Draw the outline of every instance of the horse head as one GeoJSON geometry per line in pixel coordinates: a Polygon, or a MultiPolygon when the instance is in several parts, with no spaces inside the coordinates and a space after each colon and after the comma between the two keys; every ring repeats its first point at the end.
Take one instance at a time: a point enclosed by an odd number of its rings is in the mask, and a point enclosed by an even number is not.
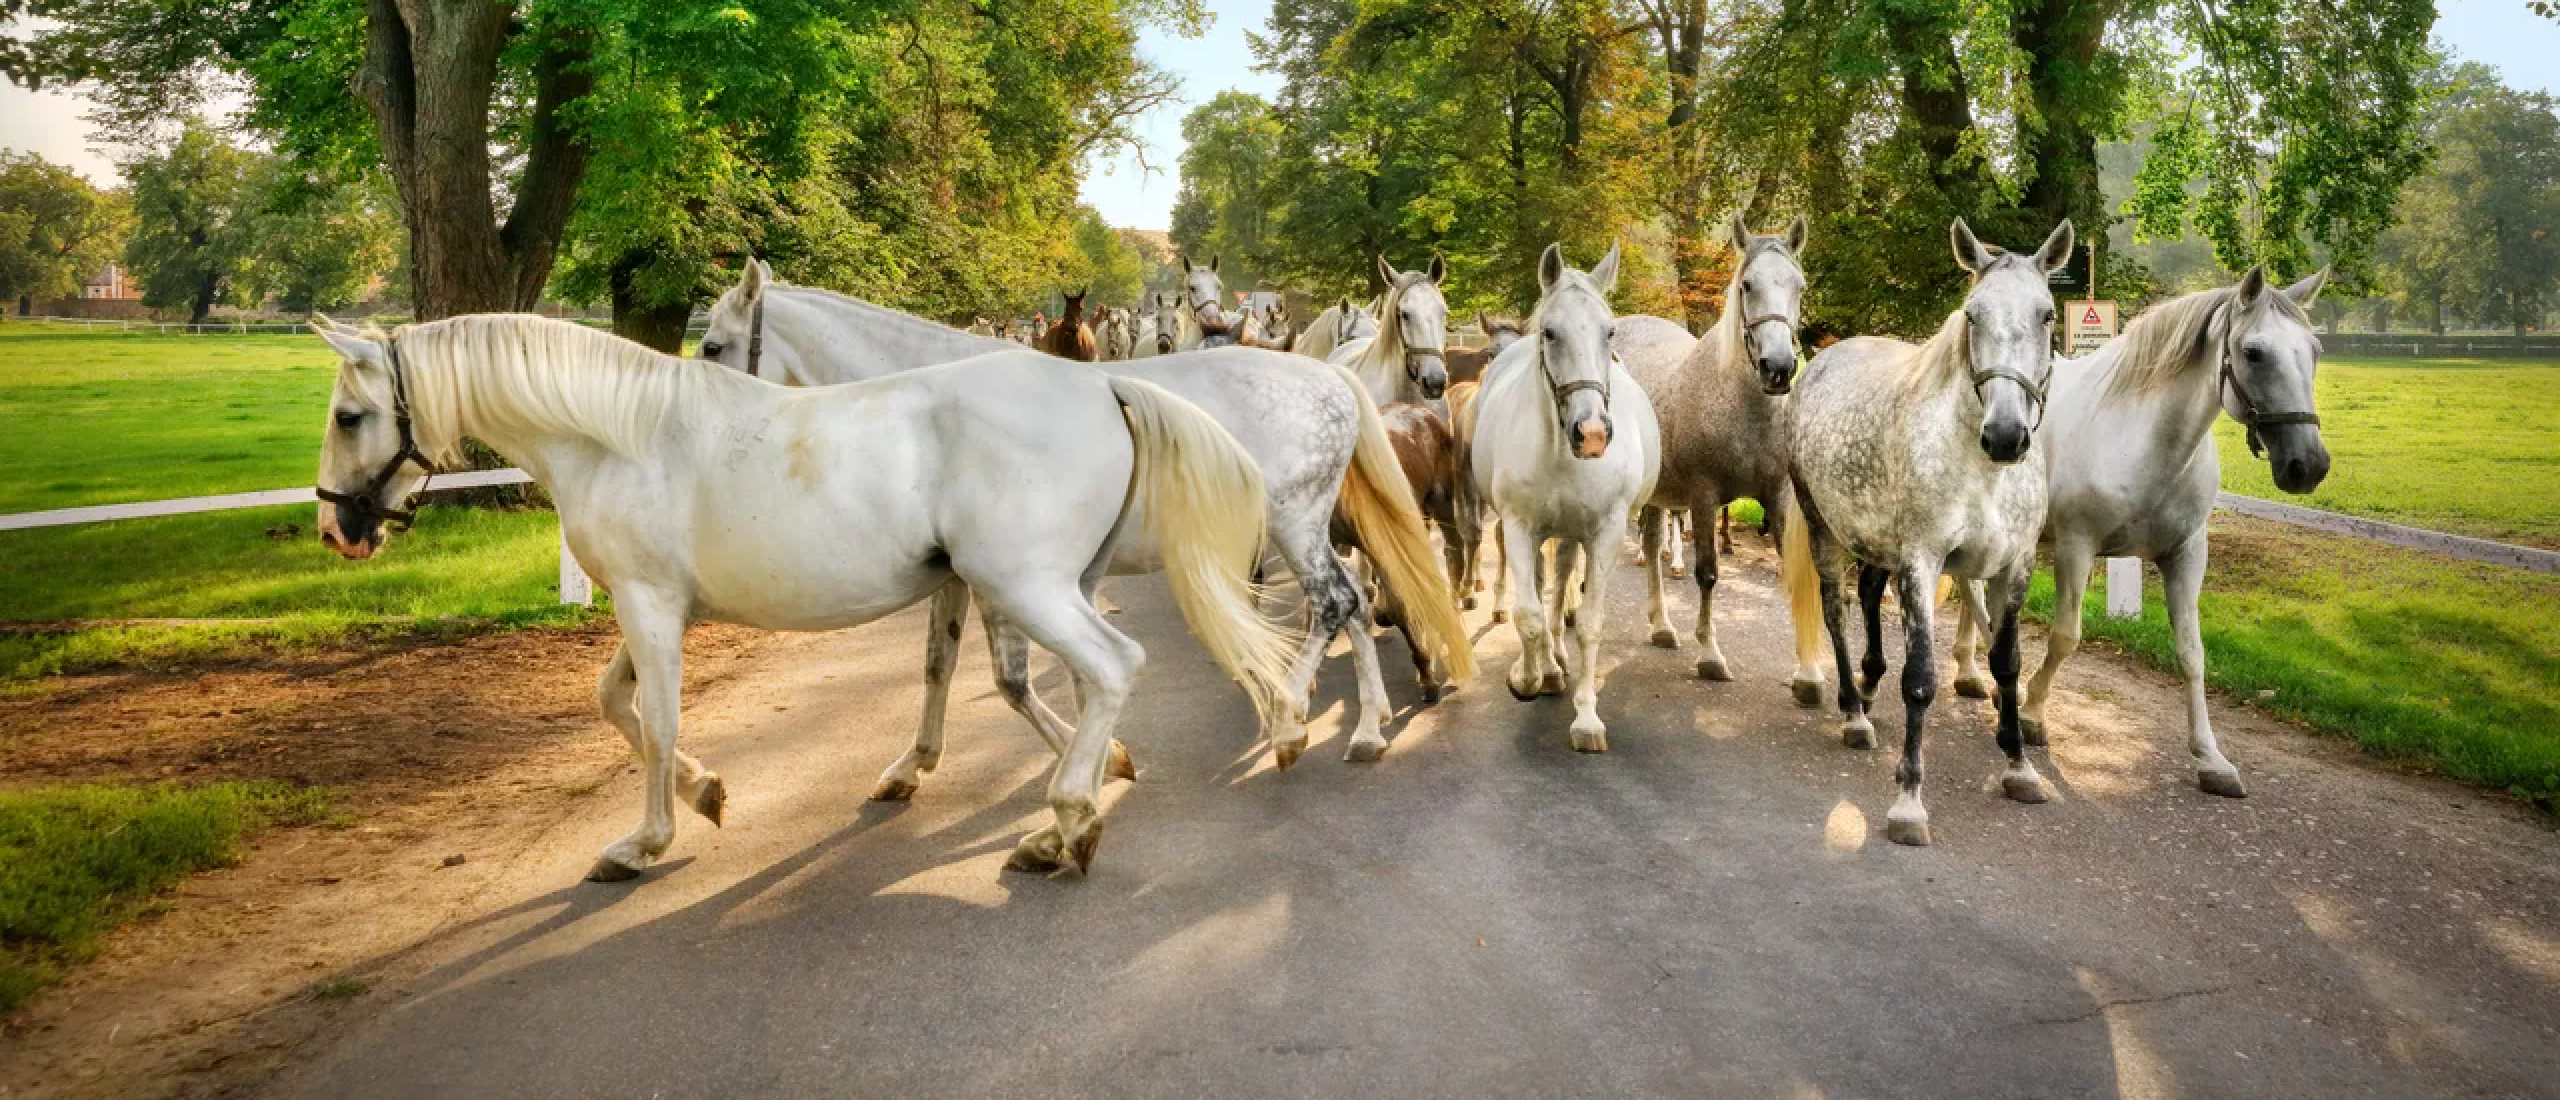
{"type": "Polygon", "coordinates": [[[318,483],[319,507],[316,528],[325,547],[356,561],[371,557],[388,539],[384,521],[405,525],[411,516],[401,505],[423,485],[433,466],[418,441],[410,403],[410,389],[393,335],[371,326],[356,329],[318,316],[311,327],[341,356],[341,364],[329,404],[330,426],[324,431],[318,483]]]}
{"type": "Polygon", "coordinates": [[[1806,280],[1799,259],[1807,232],[1806,222],[1799,214],[1784,235],[1754,235],[1737,211],[1728,226],[1735,254],[1740,258],[1726,297],[1726,309],[1736,316],[1746,355],[1758,373],[1764,393],[1773,397],[1789,394],[1800,359],[1798,332],[1806,280]]]}
{"type": "Polygon", "coordinates": [[[2314,385],[2320,347],[2307,311],[2327,282],[2325,268],[2288,288],[2272,290],[2261,265],[2245,273],[2219,323],[2220,397],[2225,411],[2246,428],[2253,455],[2263,451],[2275,484],[2286,493],[2309,493],[2323,481],[2331,463],[2315,412],[2314,385]]]}
{"type": "Polygon", "coordinates": [[[1382,323],[1394,323],[1407,379],[1427,401],[1441,398],[1448,383],[1445,356],[1448,307],[1438,287],[1445,275],[1444,261],[1435,254],[1425,270],[1399,272],[1381,255],[1376,262],[1389,290],[1381,301],[1382,323]]]}
{"type": "Polygon", "coordinates": [[[738,281],[713,304],[697,352],[698,357],[766,380],[780,382],[788,377],[790,349],[777,343],[768,349],[765,318],[770,289],[778,283],[765,261],[751,257],[745,261],[738,281]]]}
{"type": "Polygon", "coordinates": [[[1225,288],[1218,272],[1220,258],[1214,255],[1206,266],[1194,266],[1185,255],[1178,255],[1184,272],[1184,289],[1195,315],[1195,320],[1203,333],[1224,333],[1231,329],[1234,322],[1226,316],[1221,303],[1225,297],[1225,288]]]}
{"type": "Polygon", "coordinates": [[[1985,455],[2001,465],[2017,462],[2028,453],[2041,418],[2053,364],[2054,303],[2047,276],[2070,261],[2075,231],[2069,219],[2057,226],[2033,255],[2019,255],[1979,241],[1961,217],[1951,224],[1950,239],[1957,261],[1974,277],[1963,306],[1967,362],[1982,411],[1979,441],[1985,455]]]}
{"type": "Polygon", "coordinates": [[[1588,274],[1566,266],[1560,244],[1551,244],[1539,261],[1541,299],[1530,320],[1529,338],[1536,340],[1535,357],[1549,387],[1560,428],[1575,459],[1594,459],[1603,456],[1614,439],[1614,423],[1610,413],[1611,381],[1616,362],[1608,344],[1614,317],[1609,301],[1620,267],[1620,250],[1616,244],[1588,274]]]}
{"type": "Polygon", "coordinates": [[[1522,322],[1513,318],[1498,316],[1490,316],[1479,310],[1477,317],[1477,325],[1488,341],[1485,351],[1488,362],[1517,341],[1524,335],[1522,322]]]}

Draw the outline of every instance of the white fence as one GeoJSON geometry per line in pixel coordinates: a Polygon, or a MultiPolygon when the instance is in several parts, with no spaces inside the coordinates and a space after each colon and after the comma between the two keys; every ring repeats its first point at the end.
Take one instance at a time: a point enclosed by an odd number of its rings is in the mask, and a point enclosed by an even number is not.
{"type": "MultiPolygon", "coordinates": [[[[93,523],[318,502],[313,488],[304,487],[153,501],[68,508],[0,516],[0,531],[83,525],[93,523]]],[[[532,483],[532,477],[520,468],[439,474],[426,489],[429,493],[496,486],[532,483]]],[[[593,583],[574,559],[563,534],[559,546],[559,599],[562,604],[592,605],[593,583]]]]}

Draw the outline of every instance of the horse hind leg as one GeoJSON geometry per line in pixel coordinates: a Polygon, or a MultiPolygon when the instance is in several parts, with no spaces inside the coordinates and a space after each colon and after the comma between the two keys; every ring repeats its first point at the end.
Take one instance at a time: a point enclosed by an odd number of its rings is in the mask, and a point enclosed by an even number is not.
{"type": "Polygon", "coordinates": [[[1056,820],[1021,841],[1006,863],[1007,869],[1043,873],[1073,866],[1088,873],[1098,847],[1102,826],[1098,793],[1110,761],[1111,736],[1146,656],[1139,644],[1113,628],[1082,591],[1071,586],[1026,584],[1005,591],[982,590],[979,595],[999,608],[1005,617],[1067,665],[1080,684],[1080,710],[1075,731],[1053,773],[1048,800],[1056,820]]]}
{"type": "Polygon", "coordinates": [[[872,801],[908,801],[920,785],[922,775],[936,768],[941,754],[950,682],[957,663],[962,623],[972,598],[967,583],[954,577],[932,595],[927,630],[924,707],[914,745],[883,772],[870,797],[872,801]]]}
{"type": "Polygon", "coordinates": [[[1841,737],[1846,747],[1859,750],[1874,749],[1876,743],[1865,697],[1858,691],[1846,626],[1846,594],[1843,573],[1847,565],[1839,554],[1826,548],[1817,527],[1807,530],[1814,549],[1813,555],[1823,622],[1835,662],[1838,685],[1837,706],[1842,715],[1841,737]]]}
{"type": "MultiPolygon", "coordinates": [[[[1883,651],[1881,608],[1882,597],[1893,576],[1890,571],[1878,567],[1862,565],[1859,578],[1859,596],[1867,647],[1861,662],[1857,691],[1870,704],[1888,666],[1883,651]]],[[[1926,614],[1931,605],[1923,601],[1919,606],[1922,614],[1926,614]]],[[[1912,609],[1906,604],[1904,614],[1912,614],[1912,609]]]]}
{"type": "Polygon", "coordinates": [[[1983,582],[1959,580],[1954,587],[1959,602],[1956,633],[1952,648],[1953,662],[1956,666],[1952,687],[1958,696],[1971,699],[1987,699],[1992,697],[1992,691],[1975,660],[1983,647],[1983,636],[1992,630],[1983,591],[1983,582]]]}
{"type": "MultiPolygon", "coordinates": [[[[1695,668],[1698,677],[1705,680],[1722,682],[1734,680],[1734,676],[1716,637],[1713,612],[1714,592],[1720,580],[1720,563],[1714,548],[1707,539],[1701,539],[1693,556],[1695,564],[1694,575],[1699,594],[1695,639],[1703,650],[1695,668]]],[[[1718,515],[1724,511],[1723,506],[1718,505],[1712,510],[1718,515]]],[[[1693,509],[1693,516],[1701,511],[1693,509]]]]}
{"type": "MultiPolygon", "coordinates": [[[[1063,755],[1076,730],[1056,714],[1039,695],[1029,671],[1030,642],[1021,629],[992,607],[981,607],[982,630],[987,638],[991,665],[999,695],[1026,722],[1054,756],[1063,755]]],[[[1111,742],[1106,774],[1111,779],[1137,780],[1138,771],[1124,746],[1115,739],[1111,742]]],[[[1080,702],[1083,686],[1080,679],[1073,684],[1080,702]]]]}
{"type": "MultiPolygon", "coordinates": [[[[598,706],[611,725],[621,734],[637,756],[643,756],[642,724],[635,698],[638,680],[627,644],[619,647],[600,677],[598,687],[598,706]]],[[[725,786],[719,776],[704,768],[696,759],[678,749],[674,754],[677,767],[676,790],[681,801],[717,826],[721,825],[725,807],[725,786]]]]}
{"type": "Polygon", "coordinates": [[[1671,627],[1666,608],[1665,583],[1666,562],[1675,559],[1677,543],[1676,514],[1665,508],[1646,506],[1640,514],[1639,522],[1644,540],[1641,558],[1648,584],[1648,620],[1651,630],[1650,643],[1658,648],[1677,649],[1680,645],[1678,635],[1671,627]],[[1665,551],[1666,542],[1673,550],[1665,551]]]}
{"type": "Polygon", "coordinates": [[[1683,579],[1688,575],[1688,569],[1683,552],[1688,543],[1687,535],[1695,526],[1694,513],[1666,509],[1667,529],[1659,562],[1670,579],[1683,579]]]}

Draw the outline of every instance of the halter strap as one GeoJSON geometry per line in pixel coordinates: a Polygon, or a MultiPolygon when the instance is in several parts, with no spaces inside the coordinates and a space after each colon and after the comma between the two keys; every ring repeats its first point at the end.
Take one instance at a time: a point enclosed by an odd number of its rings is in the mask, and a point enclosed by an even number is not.
{"type": "Polygon", "coordinates": [[[752,377],[760,377],[759,370],[763,340],[765,305],[765,295],[759,292],[751,312],[751,324],[745,372],[752,377]]]}
{"type": "MultiPolygon", "coordinates": [[[[369,526],[373,521],[387,521],[396,530],[406,530],[414,523],[414,511],[383,506],[378,498],[406,464],[413,462],[426,471],[430,483],[436,471],[435,466],[415,444],[412,415],[406,394],[404,369],[398,352],[395,333],[384,342],[394,383],[394,410],[400,448],[362,490],[356,493],[340,493],[323,486],[315,487],[315,496],[353,514],[359,527],[369,526]]],[[[422,482],[418,491],[424,491],[427,483],[422,482]]]]}
{"type": "Polygon", "coordinates": [[[2320,419],[2315,413],[2305,410],[2262,411],[2241,384],[2233,362],[2233,341],[2227,338],[2223,341],[2218,386],[2227,387],[2236,400],[2238,414],[2233,418],[2244,426],[2246,441],[2253,457],[2263,457],[2264,450],[2259,429],[2264,426],[2295,424],[2320,425],[2320,419]]]}
{"type": "Polygon", "coordinates": [[[2023,371],[2005,366],[1975,367],[1972,371],[1972,383],[1977,392],[1987,381],[2004,379],[2019,385],[2027,394],[2035,406],[2036,418],[2030,433],[2040,429],[2046,406],[2046,389],[2023,371]]]}

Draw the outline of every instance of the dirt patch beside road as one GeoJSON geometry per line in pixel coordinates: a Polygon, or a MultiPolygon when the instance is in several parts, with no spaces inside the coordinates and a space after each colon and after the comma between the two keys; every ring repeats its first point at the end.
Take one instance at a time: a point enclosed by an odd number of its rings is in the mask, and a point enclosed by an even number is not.
{"type": "MultiPolygon", "coordinates": [[[[215,1092],[264,1077],[297,1044],[370,986],[361,966],[417,943],[462,914],[529,841],[539,837],[582,795],[628,766],[627,750],[594,709],[593,680],[619,640],[613,628],[492,635],[448,645],[387,647],[173,671],[90,675],[46,681],[0,699],[0,786],[265,778],[330,787],[339,813],[331,825],[265,832],[239,866],[194,876],[107,943],[103,952],[0,1026],[0,1096],[152,1097],[215,1092]]],[[[688,696],[716,684],[773,640],[754,631],[703,626],[688,638],[688,696]]]]}

